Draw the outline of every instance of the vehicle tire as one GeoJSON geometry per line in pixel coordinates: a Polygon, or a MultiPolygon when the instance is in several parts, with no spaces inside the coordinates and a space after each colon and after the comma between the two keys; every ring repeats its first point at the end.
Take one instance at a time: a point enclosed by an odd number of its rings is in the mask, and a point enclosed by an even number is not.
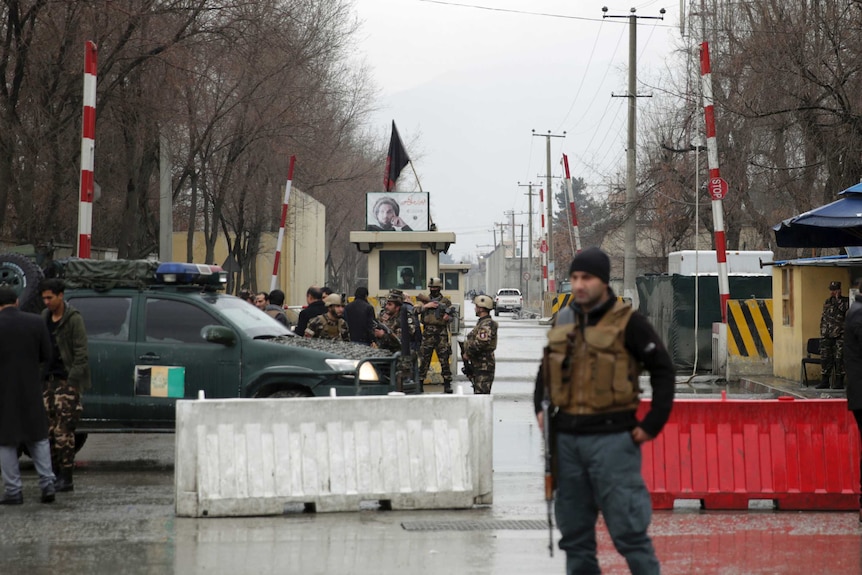
{"type": "Polygon", "coordinates": [[[291,387],[292,388],[280,389],[265,397],[268,398],[296,398],[313,397],[309,390],[303,388],[291,387]]]}
{"type": "Polygon", "coordinates": [[[22,311],[36,313],[40,312],[44,306],[41,299],[41,293],[39,289],[39,285],[44,276],[38,265],[30,259],[19,254],[9,253],[0,255],[0,287],[8,287],[15,291],[19,299],[19,307],[22,311]]]}

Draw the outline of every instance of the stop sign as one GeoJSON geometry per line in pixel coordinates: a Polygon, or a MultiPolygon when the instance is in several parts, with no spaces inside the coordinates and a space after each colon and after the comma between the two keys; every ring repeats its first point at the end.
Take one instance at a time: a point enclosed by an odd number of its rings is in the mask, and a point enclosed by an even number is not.
{"type": "Polygon", "coordinates": [[[712,200],[721,200],[728,194],[728,185],[727,181],[720,177],[715,178],[711,178],[709,184],[709,190],[712,200]]]}

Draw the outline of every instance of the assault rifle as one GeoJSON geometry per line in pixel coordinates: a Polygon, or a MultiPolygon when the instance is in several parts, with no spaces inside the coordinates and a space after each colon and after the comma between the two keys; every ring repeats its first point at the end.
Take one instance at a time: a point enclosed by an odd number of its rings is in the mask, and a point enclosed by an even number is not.
{"type": "Polygon", "coordinates": [[[473,380],[474,371],[473,366],[471,361],[465,357],[465,342],[459,340],[458,342],[461,354],[462,362],[463,364],[461,370],[464,375],[472,382],[473,380]]]}
{"type": "Polygon", "coordinates": [[[550,348],[545,346],[542,370],[544,394],[541,404],[543,419],[543,434],[545,446],[545,498],[547,505],[547,516],[549,531],[549,543],[548,547],[551,558],[553,556],[553,522],[552,518],[554,499],[553,449],[552,440],[551,421],[552,417],[550,395],[550,365],[549,360],[550,348]]]}
{"type": "Polygon", "coordinates": [[[391,334],[391,329],[384,323],[377,320],[372,320],[372,331],[379,329],[384,331],[385,335],[391,334]]]}
{"type": "Polygon", "coordinates": [[[450,315],[450,322],[457,314],[457,310],[455,306],[451,305],[445,308],[438,304],[442,303],[443,295],[441,294],[433,298],[423,294],[421,294],[416,298],[423,303],[437,302],[438,306],[434,310],[435,317],[441,321],[444,315],[450,315]]]}

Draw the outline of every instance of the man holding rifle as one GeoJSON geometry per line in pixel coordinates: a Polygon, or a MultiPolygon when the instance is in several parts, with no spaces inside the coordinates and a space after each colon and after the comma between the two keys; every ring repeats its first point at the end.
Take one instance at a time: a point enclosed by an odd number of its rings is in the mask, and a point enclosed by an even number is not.
{"type": "Polygon", "coordinates": [[[567,553],[567,574],[599,574],[595,528],[600,509],[616,549],[625,557],[632,574],[659,574],[660,566],[647,531],[651,518],[651,500],[642,476],[640,444],[656,437],[669,417],[674,397],[675,369],[666,348],[646,318],[618,299],[609,287],[610,259],[599,248],[589,248],[576,255],[570,267],[573,303],[558,313],[555,325],[550,331],[534,394],[535,409],[540,427],[549,424],[556,494],[556,520],[562,536],[558,546],[567,553]],[[650,371],[652,393],[652,408],[640,422],[636,416],[640,393],[638,377],[642,370],[650,371]],[[546,405],[547,416],[542,411],[543,400],[546,405]]]}
{"type": "Polygon", "coordinates": [[[468,335],[465,343],[461,345],[462,356],[465,363],[465,373],[472,382],[475,394],[490,394],[495,374],[495,357],[494,353],[497,346],[497,337],[498,325],[491,317],[491,311],[495,305],[493,299],[485,295],[481,295],[474,298],[475,312],[478,319],[476,326],[468,335]],[[470,374],[467,374],[467,365],[469,365],[470,374]]]}

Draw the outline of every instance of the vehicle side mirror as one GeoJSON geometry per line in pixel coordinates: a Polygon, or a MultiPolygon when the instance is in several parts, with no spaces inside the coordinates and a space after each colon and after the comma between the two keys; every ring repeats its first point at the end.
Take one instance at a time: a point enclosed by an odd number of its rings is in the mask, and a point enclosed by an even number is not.
{"type": "Polygon", "coordinates": [[[208,342],[220,344],[227,346],[233,346],[236,342],[236,335],[230,328],[218,325],[209,325],[204,327],[202,331],[204,339],[208,342]]]}

